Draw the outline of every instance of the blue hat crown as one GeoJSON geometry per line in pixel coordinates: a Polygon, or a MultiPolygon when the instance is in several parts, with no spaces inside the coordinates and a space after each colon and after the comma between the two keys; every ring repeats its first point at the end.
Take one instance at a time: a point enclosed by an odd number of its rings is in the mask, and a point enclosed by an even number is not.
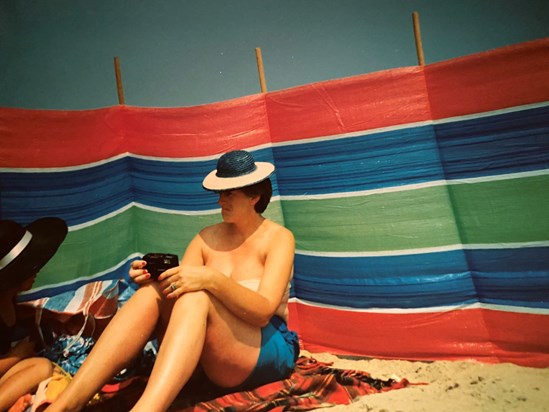
{"type": "Polygon", "coordinates": [[[217,169],[216,176],[223,178],[230,178],[242,176],[252,173],[257,169],[254,158],[249,152],[242,150],[236,150],[224,154],[219,159],[217,163],[217,169]]]}

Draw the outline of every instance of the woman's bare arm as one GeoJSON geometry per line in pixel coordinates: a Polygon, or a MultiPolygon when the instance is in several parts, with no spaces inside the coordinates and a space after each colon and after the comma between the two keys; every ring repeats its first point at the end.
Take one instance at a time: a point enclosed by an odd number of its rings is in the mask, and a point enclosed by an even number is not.
{"type": "Polygon", "coordinates": [[[283,227],[279,227],[270,242],[266,255],[265,265],[258,292],[253,291],[239,284],[225,274],[203,264],[201,241],[197,237],[190,243],[181,262],[181,266],[167,271],[159,279],[169,296],[176,297],[186,292],[201,290],[206,290],[213,295],[238,317],[253,325],[260,326],[266,325],[277,309],[287,289],[292,274],[295,249],[295,241],[291,232],[283,227]],[[174,292],[169,292],[169,286],[176,279],[179,288],[174,292]]]}

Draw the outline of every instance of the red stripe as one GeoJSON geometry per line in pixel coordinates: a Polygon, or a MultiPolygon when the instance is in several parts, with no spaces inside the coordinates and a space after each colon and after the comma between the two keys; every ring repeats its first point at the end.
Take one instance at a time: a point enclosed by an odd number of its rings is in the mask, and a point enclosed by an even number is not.
{"type": "Polygon", "coordinates": [[[422,68],[413,67],[396,69],[337,80],[307,85],[282,91],[269,93],[266,97],[270,128],[273,143],[319,136],[328,136],[422,121],[431,119],[422,68]]]}
{"type": "Polygon", "coordinates": [[[549,367],[549,316],[532,314],[507,312],[484,309],[474,309],[454,310],[446,312],[394,314],[384,313],[356,312],[316,307],[297,303],[290,303],[290,327],[297,331],[305,348],[313,352],[329,351],[333,353],[348,354],[380,358],[420,360],[458,360],[473,359],[489,363],[510,362],[520,365],[535,367],[549,367]]]}
{"type": "Polygon", "coordinates": [[[89,163],[111,157],[123,152],[123,138],[120,126],[120,108],[114,107],[104,109],[80,111],[57,111],[14,109],[0,109],[0,133],[2,137],[2,143],[0,147],[0,167],[56,167],[78,165],[89,163]]]}
{"type": "Polygon", "coordinates": [[[2,144],[0,148],[0,167],[61,167],[88,164],[128,152],[149,156],[186,158],[215,155],[229,151],[269,143],[269,138],[264,99],[262,94],[214,104],[186,108],[168,109],[139,108],[123,106],[83,111],[57,111],[14,109],[0,109],[0,131],[2,135],[2,144]]]}
{"type": "Polygon", "coordinates": [[[264,95],[255,95],[217,103],[192,107],[172,109],[128,108],[124,111],[124,131],[128,144],[126,150],[133,153],[151,156],[170,157],[197,157],[221,154],[231,150],[247,148],[258,145],[270,143],[265,107],[264,95]]]}
{"type": "Polygon", "coordinates": [[[432,107],[433,119],[439,119],[535,103],[549,100],[549,38],[497,49],[490,51],[426,66],[425,73],[429,91],[429,97],[432,107]]]}

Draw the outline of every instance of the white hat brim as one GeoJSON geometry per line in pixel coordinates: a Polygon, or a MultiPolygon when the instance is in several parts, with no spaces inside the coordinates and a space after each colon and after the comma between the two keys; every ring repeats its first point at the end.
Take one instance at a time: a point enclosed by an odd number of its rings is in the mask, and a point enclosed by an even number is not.
{"type": "Polygon", "coordinates": [[[275,169],[273,164],[266,162],[255,162],[256,170],[251,173],[242,176],[234,177],[219,177],[216,175],[217,169],[209,173],[203,180],[203,187],[208,190],[215,191],[219,191],[242,188],[259,182],[264,180],[272,174],[275,169]]]}

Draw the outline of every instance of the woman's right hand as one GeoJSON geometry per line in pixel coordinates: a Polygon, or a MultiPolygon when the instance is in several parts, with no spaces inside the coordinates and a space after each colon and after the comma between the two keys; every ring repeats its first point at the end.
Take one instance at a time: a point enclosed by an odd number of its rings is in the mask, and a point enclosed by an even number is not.
{"type": "Polygon", "coordinates": [[[139,285],[144,284],[151,281],[151,275],[145,267],[146,263],[144,260],[136,260],[131,263],[131,267],[129,271],[129,275],[132,280],[139,285]]]}

